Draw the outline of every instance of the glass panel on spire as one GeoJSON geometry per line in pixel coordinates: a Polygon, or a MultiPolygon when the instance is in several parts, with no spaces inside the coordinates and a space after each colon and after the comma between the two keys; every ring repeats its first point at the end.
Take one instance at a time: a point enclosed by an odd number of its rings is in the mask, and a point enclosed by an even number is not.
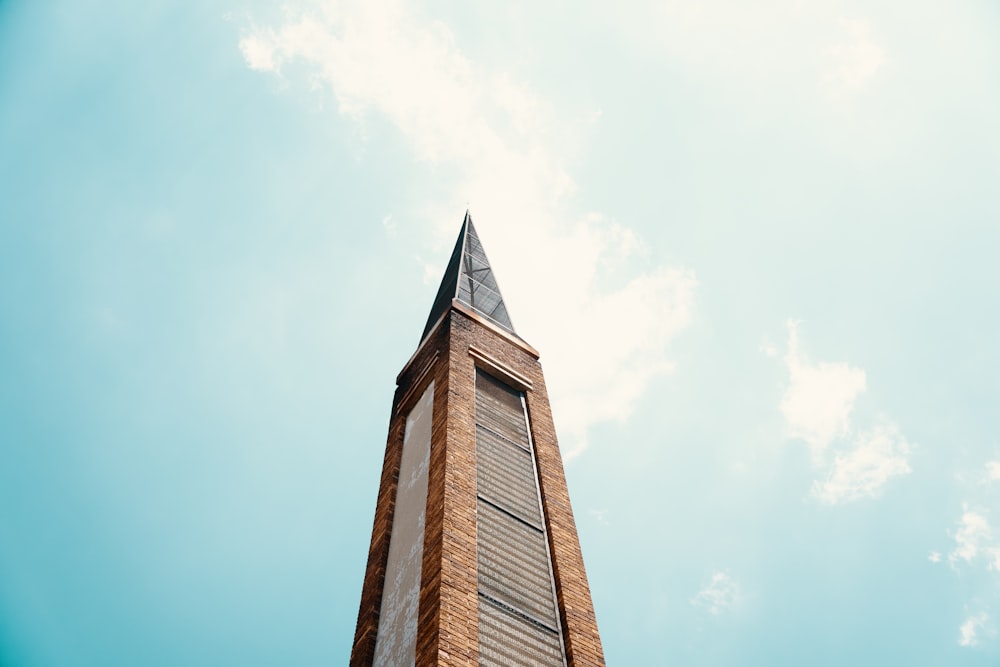
{"type": "Polygon", "coordinates": [[[461,231],[436,297],[422,337],[426,337],[437,321],[450,307],[453,298],[509,332],[516,335],[493,272],[468,212],[467,211],[461,231]]]}

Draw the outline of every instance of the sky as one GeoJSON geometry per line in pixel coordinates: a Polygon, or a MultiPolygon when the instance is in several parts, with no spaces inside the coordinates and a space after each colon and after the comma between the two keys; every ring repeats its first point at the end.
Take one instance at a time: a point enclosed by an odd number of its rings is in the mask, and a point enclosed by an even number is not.
{"type": "Polygon", "coordinates": [[[465,211],[470,209],[518,333],[540,351],[606,658],[610,665],[833,665],[994,666],[1000,663],[1000,307],[1000,195],[1000,5],[984,0],[952,3],[818,0],[495,3],[356,1],[0,0],[0,666],[346,665],[354,632],[396,374],[415,349],[465,211]]]}

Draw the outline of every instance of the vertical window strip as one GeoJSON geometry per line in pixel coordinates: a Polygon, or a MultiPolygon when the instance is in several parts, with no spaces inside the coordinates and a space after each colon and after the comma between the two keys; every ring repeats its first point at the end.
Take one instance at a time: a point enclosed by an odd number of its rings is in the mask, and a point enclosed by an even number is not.
{"type": "Polygon", "coordinates": [[[528,426],[524,393],[477,369],[476,394],[477,491],[480,498],[477,512],[480,609],[480,665],[529,665],[543,667],[566,667],[549,547],[544,527],[535,456],[528,426]]]}

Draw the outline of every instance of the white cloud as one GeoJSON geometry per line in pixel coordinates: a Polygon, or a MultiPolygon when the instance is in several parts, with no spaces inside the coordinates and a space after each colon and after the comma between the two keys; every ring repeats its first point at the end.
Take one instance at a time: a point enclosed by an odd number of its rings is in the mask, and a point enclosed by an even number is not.
{"type": "MultiPolygon", "coordinates": [[[[962,589],[976,591],[972,604],[977,613],[969,613],[960,628],[959,645],[967,647],[978,646],[985,637],[995,637],[997,632],[990,621],[990,614],[996,610],[1000,579],[1000,533],[992,522],[991,513],[985,508],[994,506],[992,489],[987,489],[984,498],[986,505],[975,505],[970,502],[963,503],[961,514],[956,521],[954,529],[948,532],[953,540],[953,547],[947,554],[947,559],[956,576],[960,576],[963,583],[962,589]]],[[[961,480],[973,490],[983,490],[979,476],[968,476],[961,480]]]]}
{"type": "Polygon", "coordinates": [[[981,560],[985,561],[986,566],[991,570],[1000,571],[1000,541],[996,538],[987,516],[982,513],[965,506],[962,516],[958,519],[958,527],[954,535],[955,547],[949,555],[949,562],[954,566],[959,563],[972,564],[981,560]]]}
{"type": "Polygon", "coordinates": [[[704,608],[711,614],[716,615],[732,610],[738,602],[741,594],[739,583],[727,573],[720,571],[712,575],[708,583],[690,601],[692,605],[704,608]]]}
{"type": "Polygon", "coordinates": [[[598,212],[579,217],[567,215],[565,201],[576,190],[566,165],[595,117],[592,109],[564,118],[543,98],[515,80],[509,72],[491,70],[467,58],[445,24],[412,15],[407,4],[396,0],[364,2],[320,3],[314,10],[288,14],[282,26],[252,29],[239,43],[249,68],[280,72],[283,62],[303,61],[335,95],[340,113],[362,124],[370,114],[386,119],[398,130],[422,168],[440,168],[445,188],[413,215],[433,224],[442,253],[432,281],[438,280],[467,201],[519,332],[542,352],[554,412],[567,458],[584,450],[588,428],[596,422],[626,418],[651,380],[674,367],[668,352],[670,341],[692,320],[696,281],[691,271],[661,267],[639,272],[635,268],[643,257],[643,246],[630,230],[598,212]],[[617,277],[619,288],[608,290],[601,287],[607,274],[617,277]]]}
{"type": "Polygon", "coordinates": [[[789,385],[780,404],[781,411],[785,418],[789,437],[804,439],[818,458],[835,439],[849,434],[851,412],[856,399],[866,388],[866,376],[864,370],[851,367],[845,363],[811,363],[799,349],[798,324],[790,320],[787,324],[788,332],[788,349],[785,360],[789,373],[789,385]]]}
{"type": "Polygon", "coordinates": [[[980,632],[984,630],[989,619],[988,615],[984,612],[977,614],[968,616],[960,627],[959,645],[965,647],[972,647],[978,644],[980,632]]]}
{"type": "Polygon", "coordinates": [[[864,20],[847,20],[843,19],[839,22],[846,34],[843,40],[830,49],[830,63],[823,81],[823,87],[829,97],[842,100],[855,96],[871,84],[873,80],[886,63],[886,50],[874,41],[870,24],[864,20]]]}
{"type": "Polygon", "coordinates": [[[273,40],[267,36],[249,35],[240,40],[239,46],[245,60],[250,68],[259,71],[277,71],[278,67],[273,40]]]}
{"type": "Polygon", "coordinates": [[[990,539],[992,532],[987,518],[981,514],[970,510],[966,507],[962,516],[959,520],[959,527],[954,536],[956,546],[949,556],[949,560],[953,565],[960,560],[970,563],[976,558],[984,546],[990,539]]]}
{"type": "Polygon", "coordinates": [[[894,424],[885,422],[859,435],[855,440],[852,449],[836,455],[827,481],[814,483],[812,494],[822,502],[831,505],[868,497],[877,497],[885,484],[890,478],[907,474],[911,471],[907,458],[910,447],[894,424]]]}
{"type": "Polygon", "coordinates": [[[784,359],[789,375],[789,383],[779,406],[785,419],[787,437],[805,441],[812,451],[814,466],[826,472],[826,478],[812,483],[811,495],[821,502],[830,505],[879,496],[886,483],[891,479],[912,472],[908,460],[911,446],[892,420],[883,416],[873,428],[857,432],[853,424],[852,415],[856,399],[866,390],[866,374],[863,369],[852,367],[846,363],[813,362],[800,350],[798,324],[789,320],[787,351],[784,359]]]}
{"type": "Polygon", "coordinates": [[[936,564],[941,562],[942,556],[940,552],[933,551],[928,556],[928,560],[932,563],[936,564]]]}
{"type": "Polygon", "coordinates": [[[1000,461],[990,461],[986,463],[986,468],[989,481],[996,481],[1000,480],[1000,461]]]}

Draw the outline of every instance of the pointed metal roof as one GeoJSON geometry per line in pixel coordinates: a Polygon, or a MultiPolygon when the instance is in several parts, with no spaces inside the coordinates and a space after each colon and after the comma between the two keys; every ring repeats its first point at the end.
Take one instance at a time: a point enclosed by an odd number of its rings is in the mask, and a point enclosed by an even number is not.
{"type": "Polygon", "coordinates": [[[512,334],[516,335],[493,273],[468,211],[466,212],[462,227],[435,299],[421,339],[425,338],[441,316],[449,309],[453,300],[458,301],[512,334]]]}

